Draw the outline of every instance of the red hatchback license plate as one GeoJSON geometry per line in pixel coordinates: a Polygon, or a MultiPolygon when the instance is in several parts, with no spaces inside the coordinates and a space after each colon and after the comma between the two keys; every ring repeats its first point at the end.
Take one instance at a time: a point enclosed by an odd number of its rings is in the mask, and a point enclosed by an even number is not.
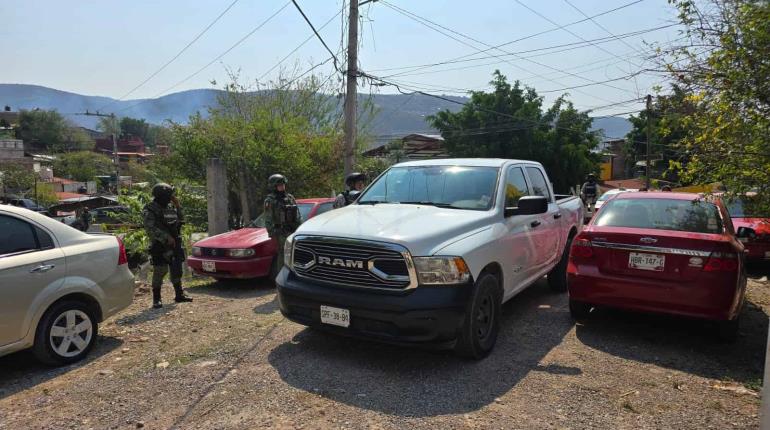
{"type": "Polygon", "coordinates": [[[654,271],[664,271],[665,267],[665,256],[656,254],[636,253],[631,252],[629,256],[629,268],[641,270],[654,271]]]}

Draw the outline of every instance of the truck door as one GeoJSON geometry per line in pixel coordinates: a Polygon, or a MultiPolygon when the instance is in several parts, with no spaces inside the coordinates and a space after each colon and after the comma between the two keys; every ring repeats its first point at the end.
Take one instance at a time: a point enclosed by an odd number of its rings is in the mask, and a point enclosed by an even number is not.
{"type": "Polygon", "coordinates": [[[539,270],[552,263],[561,256],[559,249],[560,236],[564,234],[560,230],[560,212],[542,170],[538,167],[532,166],[527,166],[526,169],[533,195],[542,196],[546,197],[549,202],[548,212],[536,216],[538,223],[533,226],[533,234],[536,245],[536,257],[531,261],[536,262],[537,269],[539,270]]]}
{"type": "MultiPolygon", "coordinates": [[[[525,285],[524,283],[536,270],[533,264],[536,253],[535,249],[536,245],[530,224],[537,218],[532,215],[516,215],[508,217],[504,221],[506,231],[501,249],[505,254],[503,261],[506,261],[508,267],[504,268],[506,282],[506,293],[512,294],[517,289],[525,285]]],[[[505,201],[505,207],[517,207],[519,198],[532,194],[526,181],[522,166],[511,166],[506,170],[504,195],[505,201]]]]}

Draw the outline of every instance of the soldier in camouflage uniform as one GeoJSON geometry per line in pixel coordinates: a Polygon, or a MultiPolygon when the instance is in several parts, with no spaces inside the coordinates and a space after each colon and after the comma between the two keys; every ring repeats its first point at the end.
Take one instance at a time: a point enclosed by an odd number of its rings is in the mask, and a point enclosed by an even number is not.
{"type": "Polygon", "coordinates": [[[335,209],[344,207],[354,202],[365,186],[366,174],[355,172],[347,175],[345,182],[347,190],[337,196],[333,205],[335,209]]]}
{"type": "Polygon", "coordinates": [[[273,174],[268,181],[268,185],[270,192],[264,200],[265,226],[269,236],[277,241],[278,253],[270,274],[273,281],[284,264],[284,247],[286,240],[298,227],[302,221],[295,198],[290,194],[286,192],[286,188],[287,180],[282,174],[273,174]]]}
{"type": "Polygon", "coordinates": [[[181,283],[182,265],[185,257],[181,235],[181,227],[183,223],[183,215],[181,207],[174,193],[174,188],[164,183],[159,183],[153,187],[152,192],[154,200],[146,205],[143,211],[143,224],[150,241],[149,251],[153,267],[152,289],[153,295],[153,308],[162,308],[161,288],[165,275],[170,272],[170,279],[175,290],[175,302],[189,302],[193,300],[184,294],[181,283]]]}

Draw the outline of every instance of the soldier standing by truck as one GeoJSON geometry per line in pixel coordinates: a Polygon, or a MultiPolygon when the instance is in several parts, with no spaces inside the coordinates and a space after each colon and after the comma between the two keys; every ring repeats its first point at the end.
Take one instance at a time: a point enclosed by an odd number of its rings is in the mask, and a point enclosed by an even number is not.
{"type": "Polygon", "coordinates": [[[154,199],[146,205],[143,211],[144,227],[150,240],[150,246],[149,251],[153,268],[152,288],[153,296],[153,309],[162,308],[161,289],[164,276],[170,272],[170,279],[175,290],[175,302],[191,302],[192,298],[185,295],[181,284],[182,270],[182,264],[185,258],[181,234],[181,228],[183,224],[183,215],[181,206],[175,195],[174,187],[164,183],[159,183],[153,187],[152,192],[154,199]]]}
{"type": "Polygon", "coordinates": [[[347,190],[337,196],[334,203],[333,208],[335,209],[344,207],[354,202],[365,186],[366,174],[355,172],[350,174],[346,178],[345,183],[347,190]]]}
{"type": "Polygon", "coordinates": [[[595,175],[592,173],[588,175],[587,181],[583,185],[581,191],[581,196],[584,204],[590,212],[594,213],[594,206],[596,203],[598,191],[598,186],[595,175]]]}
{"type": "Polygon", "coordinates": [[[277,243],[277,255],[270,273],[270,277],[273,281],[284,263],[284,247],[286,240],[298,227],[302,221],[301,216],[295,198],[290,194],[286,192],[287,178],[280,174],[273,174],[268,180],[268,185],[270,192],[264,200],[265,224],[269,237],[275,239],[277,243]]]}

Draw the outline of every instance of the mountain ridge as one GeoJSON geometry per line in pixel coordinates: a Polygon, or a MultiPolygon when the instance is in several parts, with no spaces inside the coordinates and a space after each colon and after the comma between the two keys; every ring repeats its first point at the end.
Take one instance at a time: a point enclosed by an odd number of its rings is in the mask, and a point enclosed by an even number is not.
{"type": "MultiPolygon", "coordinates": [[[[94,112],[107,106],[118,115],[146,119],[149,123],[159,124],[169,120],[184,124],[192,113],[199,112],[205,115],[208,108],[216,103],[217,96],[223,90],[213,89],[195,89],[182,91],[151,99],[116,100],[110,97],[87,95],[31,84],[0,84],[0,106],[6,105],[15,110],[40,108],[46,110],[55,109],[79,126],[94,129],[98,121],[98,117],[81,115],[86,111],[94,112]]],[[[469,98],[456,96],[443,96],[453,102],[419,94],[374,94],[372,100],[374,105],[378,110],[370,125],[373,134],[382,138],[417,132],[428,133],[436,131],[424,121],[427,116],[445,109],[456,111],[462,107],[455,102],[465,102],[469,98]]],[[[602,129],[605,136],[614,138],[623,137],[631,130],[631,124],[627,119],[615,117],[595,117],[591,129],[602,129]]],[[[359,95],[361,100],[368,99],[369,95],[359,95]]]]}

